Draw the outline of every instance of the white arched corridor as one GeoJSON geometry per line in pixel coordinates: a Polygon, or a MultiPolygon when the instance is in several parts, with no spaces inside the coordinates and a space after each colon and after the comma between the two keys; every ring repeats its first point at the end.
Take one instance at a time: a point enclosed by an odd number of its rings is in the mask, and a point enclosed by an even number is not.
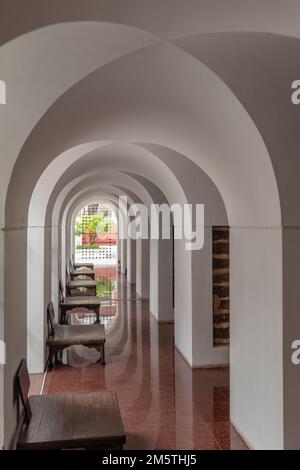
{"type": "MultiPolygon", "coordinates": [[[[26,13],[13,27],[14,7],[6,11],[12,27],[0,27],[0,62],[4,80],[9,84],[7,103],[0,111],[1,136],[0,215],[1,219],[0,286],[1,337],[6,343],[6,364],[1,367],[0,415],[3,445],[8,448],[14,443],[19,411],[14,393],[14,378],[21,359],[26,356],[30,374],[42,374],[48,357],[46,309],[50,300],[59,311],[59,280],[65,281],[66,268],[75,253],[75,218],[82,207],[97,201],[115,210],[118,221],[117,247],[119,272],[107,275],[117,285],[113,316],[111,304],[100,306],[110,319],[107,328],[107,381],[117,388],[119,374],[120,390],[131,392],[121,380],[135,372],[132,393],[133,404],[140,400],[137,390],[152,394],[164,416],[163,386],[174,348],[175,399],[181,404],[182,383],[194,401],[199,392],[196,377],[210,397],[219,375],[223,379],[230,364],[230,415],[226,418],[253,449],[300,449],[300,439],[295,432],[300,416],[296,405],[300,386],[297,369],[290,360],[292,341],[298,338],[298,289],[295,280],[300,257],[299,239],[298,134],[299,114],[290,104],[288,87],[298,70],[292,59],[298,52],[300,7],[294,0],[287,1],[291,9],[271,8],[271,1],[254,1],[239,8],[233,0],[224,5],[219,0],[186,3],[180,0],[166,1],[157,20],[148,14],[145,1],[128,0],[127,9],[118,9],[116,0],[103,8],[104,1],[56,1],[54,10],[43,0],[44,11],[36,5],[30,18],[26,13]],[[204,204],[204,221],[191,228],[204,231],[203,249],[186,250],[186,239],[122,239],[120,227],[127,228],[133,218],[132,205],[149,210],[155,205],[176,206],[204,204]],[[230,338],[216,348],[213,333],[215,329],[213,279],[216,270],[222,278],[224,271],[213,266],[214,227],[230,227],[230,320],[223,320],[227,332],[230,321],[230,338]],[[121,362],[130,357],[128,369],[118,369],[118,356],[121,362]],[[120,211],[119,198],[127,196],[125,212],[120,211]],[[218,9],[217,21],[211,5],[218,9]]],[[[148,218],[141,223],[144,233],[166,228],[162,222],[148,218]]],[[[174,214],[166,226],[176,233],[189,224],[179,223],[174,214]]],[[[154,11],[160,2],[154,1],[148,11],[154,11]]],[[[205,411],[197,409],[206,423],[205,411]]],[[[218,260],[228,259],[220,251],[218,260]]]]}

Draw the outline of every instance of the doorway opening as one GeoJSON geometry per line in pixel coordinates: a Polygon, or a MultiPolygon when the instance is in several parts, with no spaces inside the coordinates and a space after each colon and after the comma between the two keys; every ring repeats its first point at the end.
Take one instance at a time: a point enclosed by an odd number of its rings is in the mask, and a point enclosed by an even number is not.
{"type": "Polygon", "coordinates": [[[118,244],[117,229],[117,218],[114,210],[101,202],[94,202],[84,206],[77,215],[75,221],[74,239],[75,263],[84,263],[91,262],[96,266],[102,267],[107,266],[116,266],[118,258],[117,248],[118,244]]]}

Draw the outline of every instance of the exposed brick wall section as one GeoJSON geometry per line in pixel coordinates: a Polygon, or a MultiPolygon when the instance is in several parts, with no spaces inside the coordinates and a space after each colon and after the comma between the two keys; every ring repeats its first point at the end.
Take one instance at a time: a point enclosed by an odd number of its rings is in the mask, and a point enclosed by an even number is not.
{"type": "Polygon", "coordinates": [[[229,345],[229,327],[230,305],[229,269],[229,227],[224,226],[212,227],[212,244],[213,266],[213,342],[214,346],[220,346],[229,345]]]}

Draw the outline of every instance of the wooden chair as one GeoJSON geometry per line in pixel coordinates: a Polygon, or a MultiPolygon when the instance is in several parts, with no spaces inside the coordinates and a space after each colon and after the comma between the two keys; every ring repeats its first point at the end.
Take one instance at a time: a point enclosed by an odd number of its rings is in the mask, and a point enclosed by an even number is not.
{"type": "Polygon", "coordinates": [[[67,324],[67,312],[71,315],[72,309],[81,307],[86,309],[93,310],[96,314],[97,319],[97,323],[99,323],[99,315],[100,301],[98,297],[94,296],[64,296],[64,289],[62,281],[59,282],[60,304],[60,324],[67,324]]]}
{"type": "Polygon", "coordinates": [[[47,308],[47,318],[48,334],[47,345],[49,349],[49,357],[48,359],[49,367],[53,368],[54,359],[57,359],[57,353],[64,350],[66,348],[75,345],[82,345],[89,348],[93,348],[100,352],[100,361],[102,365],[105,365],[105,333],[104,326],[100,324],[84,325],[68,325],[54,324],[55,315],[53,303],[51,301],[47,308]]]}
{"type": "Polygon", "coordinates": [[[73,449],[106,450],[122,450],[126,439],[116,393],[112,391],[104,391],[47,395],[35,395],[28,397],[30,380],[25,359],[22,359],[16,377],[17,387],[24,409],[24,419],[17,444],[17,450],[50,450],[73,449]]]}
{"type": "Polygon", "coordinates": [[[85,267],[93,270],[94,268],[94,264],[92,263],[75,263],[74,253],[73,255],[72,253],[72,259],[70,261],[72,264],[72,270],[76,270],[74,269],[85,267]]]}

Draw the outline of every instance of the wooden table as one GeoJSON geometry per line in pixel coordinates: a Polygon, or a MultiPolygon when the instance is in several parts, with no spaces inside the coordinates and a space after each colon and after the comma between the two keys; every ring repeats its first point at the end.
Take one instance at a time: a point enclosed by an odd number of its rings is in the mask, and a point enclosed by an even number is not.
{"type": "Polygon", "coordinates": [[[32,415],[28,424],[24,421],[17,445],[17,450],[46,450],[73,449],[80,448],[94,450],[112,450],[123,449],[126,438],[116,394],[112,391],[100,391],[96,392],[72,393],[48,395],[33,395],[29,399],[32,415]]]}
{"type": "Polygon", "coordinates": [[[82,267],[84,268],[79,268],[74,270],[70,272],[70,276],[71,280],[74,280],[76,277],[81,276],[86,276],[92,279],[93,280],[95,280],[95,276],[96,274],[95,270],[89,269],[82,267]]]}
{"type": "Polygon", "coordinates": [[[66,348],[75,345],[82,345],[89,348],[93,348],[100,352],[100,360],[102,365],[105,365],[105,330],[103,325],[99,324],[93,324],[91,325],[52,325],[52,327],[48,334],[47,345],[49,349],[49,367],[53,367],[54,360],[52,359],[57,358],[57,353],[64,350],[66,348]]]}
{"type": "Polygon", "coordinates": [[[74,289],[84,288],[91,292],[88,294],[84,293],[80,293],[77,295],[91,295],[96,296],[96,294],[97,282],[92,280],[85,280],[75,279],[77,280],[68,281],[66,285],[67,293],[68,296],[70,296],[71,290],[74,289]]]}
{"type": "Polygon", "coordinates": [[[70,296],[72,297],[65,297],[63,301],[60,305],[61,316],[60,321],[61,324],[66,324],[66,315],[67,311],[71,311],[72,309],[81,307],[86,308],[90,310],[93,310],[96,314],[97,319],[97,323],[99,323],[99,315],[100,301],[98,297],[94,296],[82,296],[76,297],[70,296]]]}

